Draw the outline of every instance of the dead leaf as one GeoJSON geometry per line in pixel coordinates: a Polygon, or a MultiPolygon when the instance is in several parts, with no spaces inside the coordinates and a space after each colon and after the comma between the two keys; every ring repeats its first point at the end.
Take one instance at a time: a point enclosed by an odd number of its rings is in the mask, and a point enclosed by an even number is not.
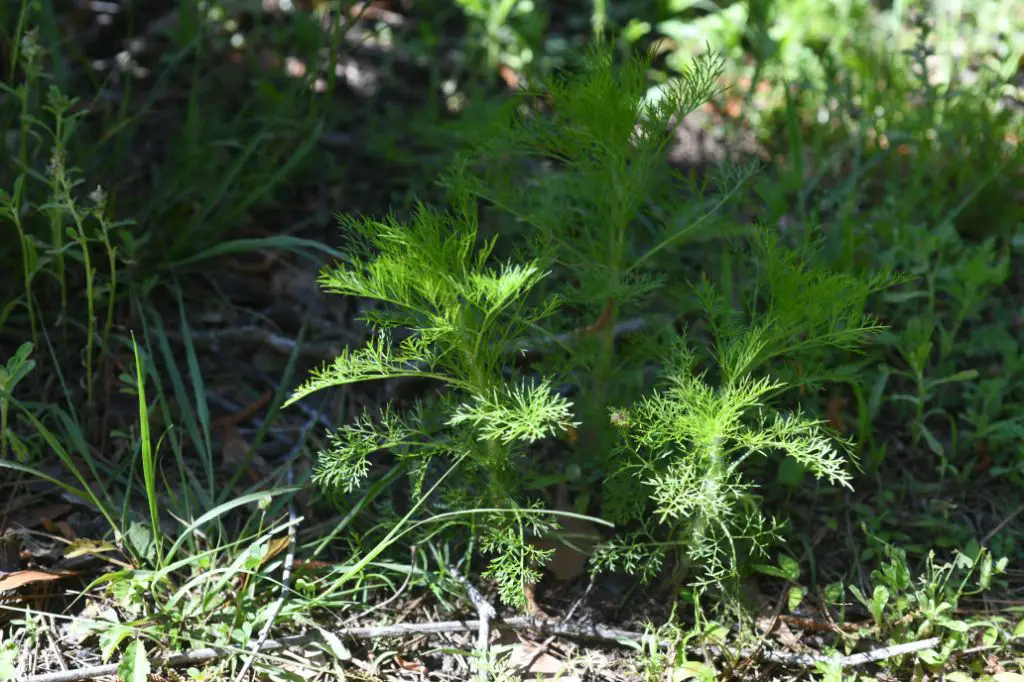
{"type": "Polygon", "coordinates": [[[261,562],[261,567],[266,565],[269,561],[282,552],[282,551],[290,545],[290,539],[288,535],[282,535],[271,539],[268,546],[268,550],[261,562]]]}
{"type": "Polygon", "coordinates": [[[784,646],[794,651],[799,651],[803,650],[803,646],[800,635],[793,632],[785,622],[780,621],[774,634],[779,642],[784,646]]]}
{"type": "Polygon", "coordinates": [[[64,539],[71,541],[78,539],[70,524],[65,521],[57,521],[55,524],[61,535],[64,539]]]}
{"type": "Polygon", "coordinates": [[[565,674],[568,668],[567,662],[553,655],[538,643],[529,641],[524,641],[512,647],[510,655],[507,661],[507,665],[518,674],[531,679],[556,678],[561,681],[578,680],[579,678],[565,674]]]}
{"type": "Polygon", "coordinates": [[[422,674],[426,674],[428,672],[425,666],[418,662],[405,660],[396,654],[394,658],[395,663],[402,669],[422,674]]]}
{"type": "Polygon", "coordinates": [[[15,590],[30,584],[55,581],[67,577],[78,575],[73,571],[53,571],[38,569],[30,569],[28,570],[16,571],[0,577],[0,592],[15,590]]]}

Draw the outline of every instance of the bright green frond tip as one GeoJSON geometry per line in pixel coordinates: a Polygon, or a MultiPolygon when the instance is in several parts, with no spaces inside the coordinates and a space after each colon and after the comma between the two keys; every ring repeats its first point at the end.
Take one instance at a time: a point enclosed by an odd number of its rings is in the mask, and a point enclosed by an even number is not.
{"type": "Polygon", "coordinates": [[[366,477],[369,469],[368,457],[373,453],[386,449],[395,449],[407,445],[414,436],[414,431],[397,414],[386,408],[376,421],[365,414],[358,417],[351,423],[343,426],[329,435],[330,447],[320,453],[319,461],[313,477],[314,482],[329,488],[339,489],[347,493],[356,489],[366,477]]]}
{"type": "Polygon", "coordinates": [[[294,390],[285,407],[311,394],[326,388],[367,381],[404,377],[413,377],[446,379],[445,375],[432,371],[436,358],[432,349],[420,339],[413,336],[395,347],[386,333],[382,332],[364,347],[355,350],[343,349],[334,360],[311,372],[310,378],[294,390]]]}
{"type": "Polygon", "coordinates": [[[480,439],[498,441],[507,444],[519,441],[528,443],[553,436],[579,424],[571,420],[571,403],[553,391],[548,380],[532,386],[523,385],[498,388],[485,394],[475,395],[472,402],[460,405],[447,423],[451,425],[468,423],[478,428],[480,439]]]}

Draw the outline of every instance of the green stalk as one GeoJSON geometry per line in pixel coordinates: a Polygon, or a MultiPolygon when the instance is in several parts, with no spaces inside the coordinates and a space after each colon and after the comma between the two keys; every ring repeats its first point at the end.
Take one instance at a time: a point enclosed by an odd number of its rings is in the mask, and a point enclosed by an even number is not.
{"type": "Polygon", "coordinates": [[[594,402],[600,411],[604,410],[608,402],[610,378],[614,362],[615,350],[614,346],[615,338],[614,332],[617,321],[617,311],[618,307],[615,301],[610,298],[602,318],[603,327],[599,330],[600,336],[600,357],[595,378],[595,398],[594,402]]]}
{"type": "MultiPolygon", "coordinates": [[[[153,449],[149,427],[149,414],[145,390],[146,374],[143,370],[143,360],[133,335],[132,339],[135,364],[140,432],[140,453],[142,461],[144,482],[145,486],[156,555],[155,565],[164,568],[163,557],[163,537],[161,532],[156,485],[157,472],[156,467],[156,454],[153,449]]],[[[172,551],[168,556],[173,556],[172,551]]]]}
{"type": "MultiPolygon", "coordinates": [[[[487,472],[489,488],[494,501],[502,501],[507,497],[504,484],[499,475],[494,464],[499,461],[501,454],[498,449],[500,445],[496,441],[486,440],[481,443],[483,457],[487,472]]],[[[476,347],[466,353],[468,365],[473,368],[471,372],[472,391],[479,394],[483,394],[490,390],[493,383],[488,377],[487,369],[480,360],[480,355],[476,347]]]]}
{"type": "MultiPolygon", "coordinates": [[[[31,95],[40,72],[35,62],[35,56],[30,53],[22,66],[25,76],[25,82],[16,89],[20,105],[18,154],[20,177],[15,182],[15,189],[10,206],[11,218],[18,232],[26,294],[26,304],[28,311],[33,343],[38,345],[38,328],[31,289],[32,275],[29,262],[28,241],[21,220],[21,209],[25,200],[25,174],[28,167],[28,145],[31,117],[29,113],[31,95]]],[[[12,51],[8,81],[13,87],[17,74],[17,69],[22,57],[22,41],[25,35],[25,25],[29,18],[29,0],[22,0],[15,29],[12,38],[12,51]]]]}
{"type": "MultiPolygon", "coordinates": [[[[17,188],[10,207],[10,218],[18,234],[21,251],[22,270],[26,301],[33,344],[38,344],[38,328],[32,292],[32,286],[33,274],[30,267],[30,259],[29,250],[31,242],[25,233],[21,220],[19,207],[20,201],[17,195],[21,193],[22,182],[15,182],[17,188]]],[[[23,175],[18,179],[24,179],[23,175]]]]}
{"type": "Polygon", "coordinates": [[[594,36],[597,38],[603,37],[607,21],[607,0],[593,0],[593,6],[591,18],[591,24],[594,36]]]}
{"type": "Polygon", "coordinates": [[[102,345],[104,349],[108,348],[110,334],[112,329],[117,287],[117,270],[116,263],[117,247],[112,244],[110,240],[108,228],[105,219],[103,219],[102,232],[104,245],[106,249],[110,274],[110,281],[107,302],[107,307],[102,340],[102,345]]]}
{"type": "MultiPolygon", "coordinates": [[[[709,499],[717,495],[724,466],[723,437],[719,433],[712,440],[709,452],[709,466],[701,485],[702,495],[709,499]]],[[[707,526],[708,518],[705,513],[701,513],[690,531],[690,538],[703,534],[707,526]]],[[[685,573],[689,571],[690,566],[684,555],[683,564],[685,573]]]]}
{"type": "MultiPolygon", "coordinates": [[[[35,79],[39,74],[31,54],[28,61],[23,65],[25,75],[25,82],[18,88],[21,110],[19,120],[19,153],[20,169],[24,173],[28,166],[28,151],[27,144],[30,121],[29,112],[29,98],[34,86],[35,79]]],[[[8,83],[14,84],[18,65],[22,57],[21,47],[29,6],[28,0],[22,0],[17,26],[12,38],[13,46],[8,83]]],[[[20,207],[24,190],[22,185],[15,199],[15,204],[20,207]]]]}
{"type": "MultiPolygon", "coordinates": [[[[60,291],[60,317],[63,321],[62,328],[62,339],[65,346],[67,345],[67,288],[65,264],[63,252],[64,243],[63,214],[66,207],[62,204],[50,209],[49,213],[50,221],[51,245],[60,291]]],[[[56,117],[55,128],[55,149],[51,163],[54,176],[51,180],[51,189],[55,198],[60,198],[65,191],[66,184],[64,151],[62,143],[63,125],[63,115],[59,112],[56,117]]]]}
{"type": "Polygon", "coordinates": [[[82,251],[85,273],[87,316],[88,316],[87,325],[86,353],[85,361],[86,371],[87,405],[92,408],[93,402],[93,388],[94,384],[93,365],[94,341],[96,321],[94,307],[94,292],[95,270],[92,266],[88,244],[80,218],[73,207],[72,210],[77,226],[78,243],[82,251]]]}
{"type": "Polygon", "coordinates": [[[8,425],[8,415],[9,407],[7,397],[0,397],[0,460],[7,460],[8,425]]]}

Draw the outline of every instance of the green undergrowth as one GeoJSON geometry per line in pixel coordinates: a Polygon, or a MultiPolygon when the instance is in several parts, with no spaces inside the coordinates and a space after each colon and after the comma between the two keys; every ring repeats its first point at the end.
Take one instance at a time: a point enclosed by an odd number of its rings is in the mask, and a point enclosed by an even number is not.
{"type": "MultiPolygon", "coordinates": [[[[964,465],[931,424],[944,418],[956,434],[958,417],[932,403],[949,386],[973,382],[979,373],[950,364],[958,336],[970,327],[1006,277],[1010,241],[993,238],[973,244],[955,231],[954,218],[1013,160],[1002,139],[1012,118],[995,113],[990,150],[972,148],[971,161],[992,171],[970,183],[965,159],[925,165],[924,173],[957,172],[946,211],[931,201],[925,215],[911,203],[898,205],[900,234],[834,228],[836,197],[778,238],[762,228],[732,227],[732,199],[754,171],[734,166],[697,185],[663,166],[666,125],[715,95],[716,61],[702,58],[652,101],[642,87],[648,65],[598,50],[517,99],[443,180],[457,209],[450,215],[420,210],[413,222],[349,221],[378,248],[373,257],[348,261],[321,275],[326,290],[375,298],[398,310],[367,317],[382,339],[327,366],[293,397],[348,382],[407,376],[438,380],[449,389],[442,398],[419,401],[410,413],[367,416],[320,456],[319,481],[347,487],[369,470],[368,457],[425,458],[472,472],[428,505],[447,519],[449,514],[487,515],[488,523],[465,520],[491,558],[486,575],[497,579],[504,599],[522,604],[519,587],[537,577],[534,565],[545,558],[525,540],[542,529],[529,482],[540,466],[544,483],[561,480],[575,487],[578,510],[617,524],[593,554],[593,571],[624,570],[648,580],[669,575],[697,602],[708,588],[721,600],[753,572],[797,580],[788,556],[776,568],[766,563],[790,530],[765,513],[779,494],[762,495],[754,484],[772,469],[752,455],[781,454],[791,463],[778,468],[778,482],[793,490],[808,476],[851,487],[862,479],[880,500],[893,494],[876,483],[889,467],[874,424],[886,400],[911,406],[905,448],[914,456],[937,456],[937,482],[911,483],[905,491],[943,485],[951,471],[967,482],[964,465]],[[697,317],[657,318],[664,288],[666,263],[685,248],[716,254],[677,309],[703,311],[697,317]],[[483,200],[490,229],[523,243],[484,271],[479,252],[468,248],[478,233],[477,207],[467,196],[483,200]],[[842,418],[814,419],[800,405],[826,412],[817,397],[825,386],[836,396],[851,390],[859,421],[852,439],[835,432],[842,418]],[[528,341],[503,332],[495,288],[511,300],[543,302],[544,313],[527,315],[528,341]],[[467,356],[482,361],[503,350],[507,370],[481,390],[467,356]],[[623,341],[617,337],[618,321],[647,313],[654,327],[623,341]],[[510,351],[526,352],[530,342],[546,349],[525,367],[510,351]],[[949,266],[934,260],[943,240],[958,253],[949,266]],[[928,264],[924,269],[888,254],[903,248],[928,264]],[[428,423],[440,452],[417,441],[428,423]],[[408,335],[393,343],[388,334],[398,319],[408,335]],[[456,261],[442,236],[464,245],[456,261]],[[563,430],[567,445],[540,442],[563,430]],[[422,276],[430,262],[444,282],[422,276]],[[809,227],[815,218],[827,221],[816,236],[809,227]],[[910,317],[889,306],[915,304],[910,317]],[[910,389],[889,395],[886,382],[910,389]],[[496,518],[495,500],[507,508],[496,518]]],[[[977,543],[992,540],[999,528],[984,538],[953,534],[958,559],[941,569],[928,562],[914,616],[924,618],[915,634],[933,633],[938,614],[953,608],[962,591],[934,597],[954,568],[981,571],[980,589],[989,589],[1014,552],[1013,536],[997,538],[997,562],[977,543]]],[[[934,98],[907,127],[956,137],[963,105],[934,98]]],[[[871,545],[851,552],[873,562],[913,535],[891,532],[883,519],[865,510],[860,518],[871,545]]],[[[985,624],[941,617],[942,645],[914,658],[921,665],[943,666],[964,642],[953,635],[985,624]]],[[[867,202],[883,172],[897,172],[884,160],[856,159],[868,167],[837,191],[867,202]]],[[[1012,447],[1004,451],[1010,465],[985,470],[1012,485],[1019,456],[1012,447]]],[[[771,175],[753,180],[760,198],[783,189],[771,175]]],[[[990,646],[1006,645],[1006,620],[991,622],[990,646]]],[[[865,605],[880,614],[888,603],[884,584],[865,605]]],[[[991,434],[1013,434],[1011,422],[992,427],[991,434]]],[[[906,629],[895,629],[892,642],[912,636],[906,629]]],[[[999,404],[998,385],[988,383],[989,396],[999,404]]],[[[419,466],[410,490],[422,489],[419,466]]],[[[923,184],[920,197],[937,189],[923,184]]]]}
{"type": "MultiPolygon", "coordinates": [[[[202,76],[232,38],[230,26],[186,3],[154,82],[124,74],[121,105],[94,105],[88,82],[71,76],[46,9],[32,2],[3,12],[4,77],[0,119],[12,162],[0,168],[0,226],[8,236],[0,314],[0,466],[11,476],[10,499],[22,501],[40,478],[89,511],[95,520],[59,553],[62,561],[92,558],[59,606],[76,642],[119,664],[122,679],[144,679],[154,653],[208,646],[235,647],[238,656],[188,672],[198,680],[234,675],[260,633],[327,630],[328,614],[350,619],[390,595],[426,591],[445,609],[460,609],[453,568],[518,610],[564,544],[583,548],[594,585],[631,575],[629,598],[655,594],[667,610],[651,617],[650,632],[679,646],[637,651],[647,679],[741,677],[750,672],[732,650],[766,646],[753,613],[770,600],[780,615],[835,621],[819,650],[838,655],[937,638],[927,647],[883,662],[891,674],[1008,681],[1021,635],[1020,613],[991,606],[1019,589],[1021,450],[1020,150],[1021,110],[1012,104],[1010,54],[974,67],[964,82],[934,77],[952,33],[943,22],[898,28],[909,53],[877,49],[877,33],[829,32],[829,22],[875,16],[865,8],[768,4],[740,21],[730,8],[642,28],[621,8],[595,3],[579,16],[585,31],[632,26],[630,34],[579,52],[560,47],[535,56],[545,16],[529,16],[520,3],[464,3],[469,43],[495,65],[522,67],[524,85],[500,103],[472,102],[465,125],[425,112],[409,128],[440,127],[459,150],[400,150],[403,131],[384,131],[365,142],[370,154],[425,171],[407,188],[376,189],[395,202],[390,216],[341,202],[342,238],[328,244],[295,236],[259,236],[258,219],[320,182],[321,142],[348,120],[323,103],[336,94],[332,62],[321,94],[314,80],[258,76],[253,91],[230,88],[234,66],[202,76]],[[262,248],[336,259],[319,274],[324,292],[357,300],[369,337],[303,378],[296,344],[237,463],[225,463],[211,396],[217,359],[200,345],[197,289],[211,261],[262,248]],[[755,51],[753,82],[771,79],[780,107],[742,118],[771,146],[763,164],[732,162],[688,174],[667,164],[676,124],[737,93],[722,83],[748,67],[730,56],[745,44],[755,51]],[[711,23],[721,49],[684,59],[678,42],[667,79],[660,56],[635,56],[622,45],[658,33],[683,38],[711,23]],[[318,412],[338,388],[361,391],[376,382],[409,389],[392,401],[365,400],[325,432],[318,412]],[[244,476],[262,444],[286,442],[288,457],[256,483],[244,476]],[[714,662],[686,660],[687,647],[711,645],[723,653],[714,662]],[[802,34],[788,20],[803,13],[819,22],[802,34]],[[163,125],[159,150],[141,143],[163,125]]],[[[42,640],[44,612],[21,608],[0,639],[0,678],[42,640]]],[[[316,15],[297,15],[294,23],[246,38],[316,50],[343,37],[310,31],[316,15]]],[[[327,631],[324,660],[343,667],[352,653],[327,631]]],[[[259,655],[258,672],[289,677],[285,659],[259,655]]],[[[822,680],[857,679],[833,660],[813,672],[822,680]]],[[[453,112],[457,98],[432,65],[429,78],[453,112]]],[[[430,27],[411,43],[418,50],[438,42],[430,27]]],[[[464,64],[467,80],[487,80],[464,64]]]]}
{"type": "MultiPolygon", "coordinates": [[[[982,62],[960,80],[945,83],[932,73],[938,44],[927,20],[915,27],[915,48],[906,54],[856,52],[871,62],[870,77],[837,68],[834,87],[821,93],[806,88],[789,101],[781,123],[789,153],[777,177],[763,179],[757,191],[775,222],[820,233],[827,262],[845,271],[866,267],[889,267],[911,278],[882,297],[873,309],[889,327],[843,400],[856,405],[857,422],[851,427],[879,495],[890,503],[903,504],[909,495],[937,496],[971,506],[971,487],[979,485],[996,497],[1001,511],[985,525],[997,529],[1000,515],[1014,511],[1013,488],[1021,484],[1019,393],[1019,285],[1013,274],[1020,258],[1021,206],[1017,191],[1024,159],[1018,139],[1024,117],[1013,96],[1012,75],[982,62]],[[905,482],[894,486],[894,475],[905,482]]],[[[952,523],[937,507],[914,523],[937,532],[932,541],[947,549],[976,545],[986,533],[952,523]]],[[[926,553],[929,548],[899,523],[874,514],[866,518],[873,531],[915,552],[926,553]]],[[[988,537],[998,555],[1020,556],[1019,534],[996,532],[988,537]]]]}
{"type": "MultiPolygon", "coordinates": [[[[33,488],[40,481],[72,502],[73,521],[65,535],[14,527],[4,538],[5,548],[21,549],[26,569],[58,569],[66,587],[43,611],[4,601],[0,678],[22,677],[40,639],[42,622],[54,623],[75,647],[97,651],[103,662],[118,661],[121,679],[145,679],[151,655],[217,645],[244,653],[270,623],[299,623],[318,610],[344,608],[395,586],[393,570],[362,564],[344,590],[331,572],[301,575],[283,589],[278,575],[297,553],[316,561],[329,538],[348,529],[351,519],[332,519],[322,534],[295,534],[303,518],[295,514],[306,478],[279,468],[257,482],[246,476],[262,445],[281,438],[277,419],[298,355],[289,356],[257,430],[245,433],[237,463],[227,462],[206,352],[192,337],[203,288],[209,263],[261,250],[291,253],[307,261],[341,253],[313,240],[258,223],[271,209],[288,218],[298,183],[324,182],[321,141],[344,118],[324,104],[337,90],[334,76],[318,95],[314,76],[290,79],[281,71],[255,69],[266,40],[277,41],[312,61],[326,45],[340,46],[343,31],[323,32],[312,15],[302,13],[275,34],[250,31],[248,49],[229,54],[229,40],[237,30],[218,8],[183,2],[170,7],[170,28],[143,37],[159,49],[118,70],[82,69],[70,25],[46,3],[25,2],[0,6],[0,229],[6,241],[0,259],[0,463],[3,475],[3,518],[45,505],[33,488]],[[287,31],[303,32],[305,41],[288,40],[287,31]]],[[[285,435],[290,464],[299,466],[312,432],[308,426],[285,435]]],[[[234,658],[193,670],[195,676],[229,674],[240,662],[234,658]]],[[[360,493],[361,505],[368,505],[383,489],[360,493]]],[[[281,663],[261,655],[259,669],[281,663]]],[[[334,73],[339,50],[323,69],[334,73]]],[[[348,171],[342,163],[333,165],[339,177],[348,171]]]]}

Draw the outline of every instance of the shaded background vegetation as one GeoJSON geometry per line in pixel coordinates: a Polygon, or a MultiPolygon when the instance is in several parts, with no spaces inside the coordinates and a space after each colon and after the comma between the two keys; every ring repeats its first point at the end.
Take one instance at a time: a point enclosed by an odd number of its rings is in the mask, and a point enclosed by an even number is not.
{"type": "MultiPolygon", "coordinates": [[[[903,560],[913,576],[931,575],[928,555],[978,557],[982,546],[1010,563],[986,603],[956,602],[964,614],[977,608],[1007,633],[1019,619],[1024,487],[1024,337],[1022,110],[1024,103],[1024,6],[1007,0],[878,3],[867,0],[686,1],[380,0],[371,3],[293,2],[70,3],[3,0],[0,4],[0,274],[0,445],[4,469],[0,523],[12,552],[0,555],[4,574],[60,567],[69,583],[33,578],[57,612],[96,576],[116,571],[118,623],[146,622],[152,640],[173,648],[208,642],[245,644],[269,618],[289,505],[304,514],[294,552],[311,572],[278,621],[285,629],[316,620],[324,609],[352,614],[396,590],[406,576],[446,604],[454,587],[443,571],[465,548],[458,536],[408,548],[386,536],[409,504],[385,464],[373,468],[369,490],[347,494],[290,485],[306,482],[325,430],[387,400],[409,405],[426,387],[402,382],[353,386],[283,412],[280,404],[308,369],[367,339],[365,300],[323,297],[315,282],[318,267],[346,251],[333,214],[408,214],[415,199],[442,200],[438,179],[457,151],[479,136],[514,91],[570,66],[577,51],[602,33],[618,52],[654,50],[649,97],[705,51],[723,55],[726,91],[683,121],[668,152],[672,165],[699,180],[725,161],[760,161],[762,167],[727,210],[732,225],[772,225],[785,240],[820,239],[819,265],[844,273],[894,269],[912,278],[872,300],[872,312],[889,326],[879,343],[824,386],[795,400],[855,442],[860,464],[851,491],[818,487],[791,461],[759,469],[763,509],[786,522],[783,564],[764,569],[755,602],[776,603],[783,583],[820,596],[837,584],[853,585],[868,598],[843,602],[875,618],[880,638],[894,643],[919,635],[922,606],[895,606],[909,582],[878,577],[903,560]],[[217,601],[213,568],[252,572],[225,602],[217,601]],[[871,612],[878,584],[893,592],[886,617],[871,612]],[[334,590],[337,566],[355,566],[359,579],[334,590]],[[180,530],[211,509],[216,517],[201,533],[180,530]],[[138,571],[144,566],[175,575],[170,587],[138,571]],[[180,625],[196,617],[206,624],[194,640],[180,625]]],[[[681,251],[659,308],[679,323],[693,314],[685,286],[706,270],[740,282],[720,241],[706,241],[681,251]]],[[[628,616],[608,607],[606,618],[661,619],[657,591],[628,582],[608,585],[609,604],[631,589],[647,606],[628,616]]],[[[577,471],[554,470],[537,477],[537,492],[568,485],[579,512],[595,511],[577,471]]],[[[3,641],[29,651],[24,613],[3,641]]],[[[955,646],[981,646],[990,631],[978,625],[955,646]]],[[[516,230],[485,212],[484,229],[514,237],[516,230]]],[[[549,587],[550,603],[565,605],[573,593],[549,587]]],[[[108,655],[133,636],[130,628],[108,643],[108,655]]],[[[964,666],[981,676],[989,663],[965,659],[964,666]]]]}

